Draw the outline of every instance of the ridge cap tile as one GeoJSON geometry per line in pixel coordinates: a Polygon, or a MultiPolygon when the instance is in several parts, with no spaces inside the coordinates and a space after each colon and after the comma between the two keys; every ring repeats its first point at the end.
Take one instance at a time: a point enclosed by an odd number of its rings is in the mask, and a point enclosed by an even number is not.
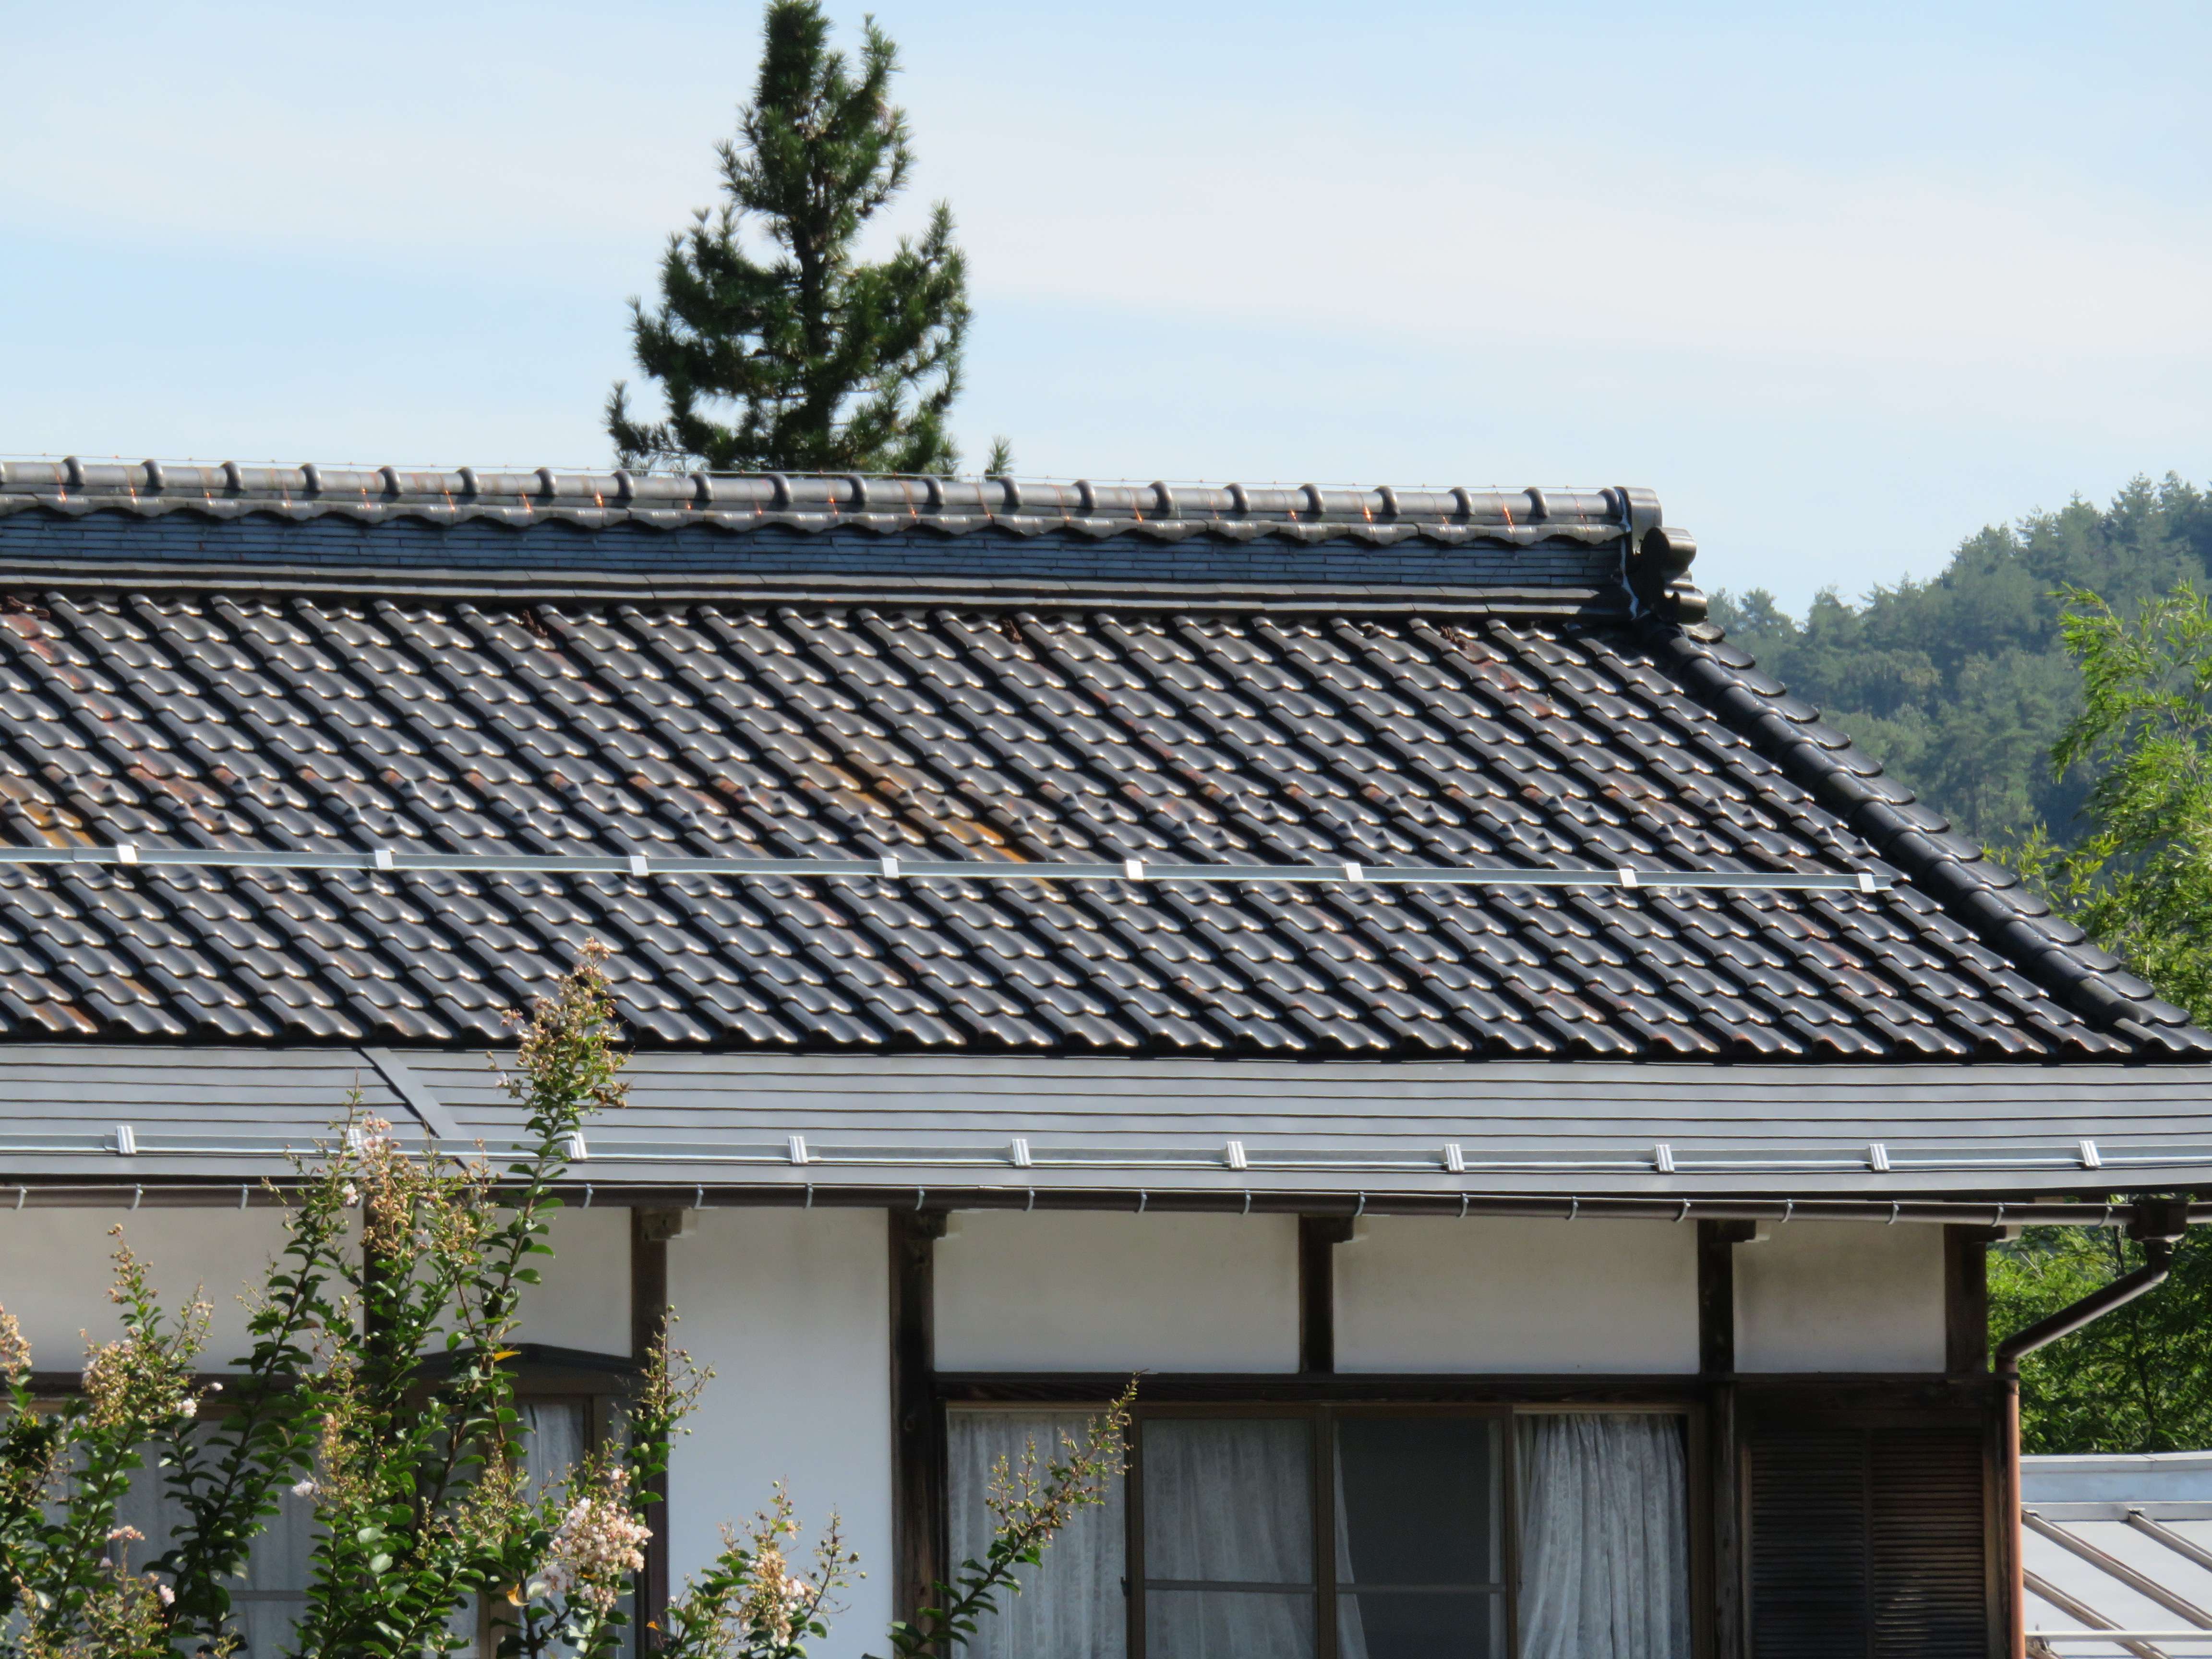
{"type": "Polygon", "coordinates": [[[2047,903],[2027,904],[2032,896],[2018,876],[1990,860],[1984,847],[1949,830],[1922,826],[1939,820],[1855,745],[1829,750],[1799,739],[1778,740],[1765,730],[1789,696],[1785,687],[1756,669],[1739,649],[1743,665],[1721,658],[1721,639],[1686,644],[1680,625],[1648,618],[1639,624],[1646,635],[1717,684],[1714,707],[1816,797],[1838,783],[1857,799],[1847,816],[1856,827],[1873,830],[1874,852],[1893,862],[1900,879],[1930,890],[1946,911],[1971,920],[1972,931],[2078,1012],[2092,1016],[2113,1030],[2139,1028],[2160,1004],[2148,984],[2127,972],[2074,925],[2053,915],[2047,903]],[[1999,941],[2019,932],[2044,943],[2023,958],[2003,951],[1999,941]]]}

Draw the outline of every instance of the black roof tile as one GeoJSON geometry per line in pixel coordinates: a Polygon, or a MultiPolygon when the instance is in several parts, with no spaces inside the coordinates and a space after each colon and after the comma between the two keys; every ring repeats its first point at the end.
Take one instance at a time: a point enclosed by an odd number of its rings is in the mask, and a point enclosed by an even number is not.
{"type": "Polygon", "coordinates": [[[625,1015],[645,1046],[1263,1055],[2073,1060],[2212,1053],[2197,1032],[1710,629],[1637,611],[1617,580],[1656,505],[1633,491],[1529,496],[1182,491],[1063,489],[876,480],[683,480],[19,467],[0,478],[0,839],[30,847],[131,842],[191,847],[1120,860],[1881,870],[1900,884],[1885,893],[1155,885],[0,867],[0,1036],[479,1045],[589,937],[611,943],[625,1015]]]}

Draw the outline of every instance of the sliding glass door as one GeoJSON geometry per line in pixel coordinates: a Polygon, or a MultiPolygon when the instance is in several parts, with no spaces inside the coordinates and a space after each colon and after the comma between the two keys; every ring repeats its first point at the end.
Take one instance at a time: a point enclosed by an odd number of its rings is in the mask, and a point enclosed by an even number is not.
{"type": "MultiPolygon", "coordinates": [[[[1140,1407],[1124,1515],[1091,1512],[1048,1554],[1017,1603],[977,1633],[981,1659],[1691,1659],[1686,1424],[1680,1414],[1513,1411],[1504,1407],[1257,1404],[1140,1407]]],[[[1017,1462],[1024,1434],[1076,1432],[1085,1414],[961,1411],[951,1420],[953,1540],[961,1555],[981,1554],[990,1525],[979,1501],[996,1456],[1017,1462]]]]}

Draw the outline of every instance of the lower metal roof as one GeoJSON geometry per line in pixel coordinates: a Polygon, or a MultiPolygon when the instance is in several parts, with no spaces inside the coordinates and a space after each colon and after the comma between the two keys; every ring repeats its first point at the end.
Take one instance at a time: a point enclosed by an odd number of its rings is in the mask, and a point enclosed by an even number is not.
{"type": "Polygon", "coordinates": [[[2022,1546],[2030,1655],[2147,1659],[2212,1651],[2212,1453],[2185,1452],[2121,1456],[2033,1456],[2022,1458],[2022,1546]]]}
{"type": "MultiPolygon", "coordinates": [[[[1218,1062],[913,1056],[691,1055],[645,1052],[630,1063],[629,1104],[586,1127],[575,1175],[600,1187],[923,1188],[941,1196],[972,1192],[1416,1194],[1426,1208],[1468,1195],[1698,1201],[1757,1195],[1881,1201],[2149,1192],[2212,1182],[2212,1066],[2037,1067],[1218,1062]]],[[[55,1044],[0,1046],[0,1185],[248,1180],[282,1176],[343,1115],[352,1094],[411,1137],[502,1152],[520,1126],[494,1055],[374,1048],[260,1049],[55,1044]]]]}

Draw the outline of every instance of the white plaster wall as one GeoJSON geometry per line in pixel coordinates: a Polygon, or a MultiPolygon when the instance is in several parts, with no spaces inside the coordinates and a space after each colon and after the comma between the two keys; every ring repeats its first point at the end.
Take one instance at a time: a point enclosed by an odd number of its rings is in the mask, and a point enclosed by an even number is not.
{"type": "Polygon", "coordinates": [[[1356,1241],[1335,1248],[1336,1364],[1340,1371],[1519,1373],[1694,1373],[1698,1364],[1696,1229],[1658,1221],[1371,1218],[1360,1222],[1356,1241]]]}
{"type": "Polygon", "coordinates": [[[954,1232],[936,1245],[935,1361],[941,1370],[992,1370],[1296,1371],[1298,1358],[1297,1244],[1295,1217],[1066,1212],[972,1212],[957,1216],[954,1232]]]}
{"type": "Polygon", "coordinates": [[[729,1209],[699,1212],[696,1231],[668,1245],[670,1295],[678,1318],[672,1341],[715,1373],[673,1453],[670,1478],[672,1583],[701,1569],[717,1550],[722,1522],[743,1522],[769,1501],[772,1482],[783,1480],[811,1534],[836,1510],[866,1577],[848,1589],[830,1642],[808,1644],[817,1659],[849,1659],[882,1646],[892,1613],[888,1221],[883,1211],[729,1209]]]}
{"type": "Polygon", "coordinates": [[[525,1287],[519,1307],[521,1341],[626,1357],[631,1347],[629,1293],[630,1267],[629,1214],[624,1209],[565,1207],[554,1214],[547,1240],[556,1251],[552,1258],[532,1257],[542,1277],[540,1285],[525,1287]]]}
{"type": "MultiPolygon", "coordinates": [[[[125,1239],[148,1265],[155,1285],[172,1310],[199,1288],[212,1306],[210,1333],[203,1362],[205,1370],[226,1370],[250,1345],[243,1295],[259,1284],[287,1241],[282,1212],[273,1209],[96,1208],[0,1209],[0,1305],[15,1316],[32,1342],[38,1370],[71,1370],[82,1365],[84,1330],[102,1341],[121,1334],[118,1310],[106,1296],[113,1275],[112,1226],[123,1225],[125,1239]]],[[[525,1289],[521,1304],[523,1340],[596,1352],[626,1355],[629,1349],[628,1212],[562,1210],[552,1222],[553,1259],[536,1258],[543,1283],[525,1289]]]]}
{"type": "Polygon", "coordinates": [[[1767,1241],[1735,1246],[1736,1364],[1740,1371],[1941,1372],[1946,1363],[1943,1229],[1932,1225],[1792,1223],[1773,1227],[1767,1241]]]}
{"type": "Polygon", "coordinates": [[[82,1368],[85,1331],[95,1340],[112,1340],[122,1333],[117,1309],[106,1295],[113,1279],[112,1227],[123,1226],[125,1241],[147,1265],[152,1282],[172,1312],[198,1290],[212,1305],[210,1332],[202,1364],[204,1370],[224,1370],[250,1346],[243,1293],[264,1279],[266,1267],[286,1243],[283,1212],[270,1206],[246,1209],[100,1208],[0,1209],[0,1306],[15,1315],[33,1346],[33,1364],[39,1370],[69,1371],[82,1368]]]}

